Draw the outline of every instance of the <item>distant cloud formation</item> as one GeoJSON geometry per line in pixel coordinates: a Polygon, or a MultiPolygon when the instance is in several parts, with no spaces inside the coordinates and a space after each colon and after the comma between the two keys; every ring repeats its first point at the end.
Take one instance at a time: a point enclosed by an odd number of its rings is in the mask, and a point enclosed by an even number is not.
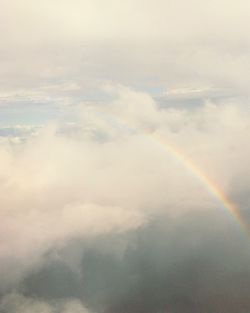
{"type": "Polygon", "coordinates": [[[123,3],[108,0],[103,3],[97,0],[52,1],[46,0],[41,3],[28,0],[21,1],[13,0],[7,3],[1,0],[0,26],[3,30],[0,46],[1,51],[0,72],[1,87],[0,92],[0,102],[15,105],[22,100],[35,105],[49,103],[53,106],[78,103],[80,99],[95,99],[101,96],[95,91],[103,82],[112,81],[144,90],[158,88],[165,91],[187,88],[194,90],[210,88],[209,98],[220,94],[228,96],[249,96],[249,40],[248,32],[250,20],[249,2],[245,0],[234,1],[218,0],[207,1],[203,0],[176,1],[128,0],[123,3]]]}

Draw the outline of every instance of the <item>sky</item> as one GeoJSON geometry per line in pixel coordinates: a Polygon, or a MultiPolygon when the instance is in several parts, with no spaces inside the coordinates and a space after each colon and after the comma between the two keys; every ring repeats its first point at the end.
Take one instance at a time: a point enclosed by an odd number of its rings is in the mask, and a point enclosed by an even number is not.
{"type": "Polygon", "coordinates": [[[122,1],[78,0],[0,0],[0,217],[0,313],[198,313],[237,313],[250,311],[250,195],[250,127],[249,82],[250,46],[248,30],[250,26],[250,2],[245,0],[174,0],[126,0],[122,1]]]}

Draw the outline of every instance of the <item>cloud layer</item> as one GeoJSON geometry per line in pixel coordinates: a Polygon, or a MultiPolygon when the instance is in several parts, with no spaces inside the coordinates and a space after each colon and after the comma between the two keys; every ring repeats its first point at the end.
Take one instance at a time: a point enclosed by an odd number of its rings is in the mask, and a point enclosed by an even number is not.
{"type": "MultiPolygon", "coordinates": [[[[244,291],[235,292],[243,286],[247,291],[249,272],[249,239],[239,223],[197,178],[187,164],[182,162],[156,139],[160,137],[173,144],[214,180],[237,205],[246,223],[249,215],[249,184],[250,170],[248,164],[250,149],[247,134],[250,128],[250,111],[243,105],[231,102],[216,104],[209,102],[192,110],[172,107],[162,109],[149,94],[135,91],[120,85],[109,85],[104,87],[114,100],[105,103],[79,105],[74,123],[69,124],[59,121],[47,125],[31,136],[27,135],[22,141],[5,140],[1,142],[1,244],[0,255],[2,307],[9,312],[16,312],[17,303],[21,302],[25,313],[34,306],[37,312],[72,312],[67,308],[51,303],[56,299],[77,299],[96,312],[123,310],[131,312],[140,312],[178,309],[184,312],[197,312],[208,306],[208,312],[216,311],[223,303],[229,312],[235,312],[238,305],[249,309],[248,297],[244,291]],[[190,286],[192,278],[196,280],[196,287],[190,286]],[[33,296],[42,300],[34,303],[33,296]],[[44,286],[53,285],[53,290],[44,286]],[[11,295],[14,290],[20,294],[11,295]],[[200,267],[208,268],[204,272],[200,267]]],[[[84,311],[80,304],[76,304],[79,312],[84,311]]]]}
{"type": "Polygon", "coordinates": [[[103,3],[97,0],[91,1],[66,0],[60,1],[21,1],[13,0],[8,3],[2,0],[0,21],[3,33],[0,45],[1,55],[0,77],[1,83],[0,98],[2,104],[12,104],[16,109],[22,100],[35,106],[37,110],[42,111],[45,119],[49,116],[53,116],[53,110],[47,108],[45,104],[49,103],[57,110],[65,105],[78,103],[78,99],[95,99],[105,96],[96,92],[98,86],[105,81],[113,81],[158,93],[187,89],[211,89],[208,97],[249,96],[248,84],[249,80],[249,46],[248,42],[249,16],[249,2],[244,0],[228,2],[224,0],[208,1],[191,0],[187,2],[179,1],[140,1],[127,1],[122,4],[110,0],[103,3]]]}
{"type": "Polygon", "coordinates": [[[0,46],[0,256],[0,311],[6,313],[47,313],[184,312],[220,312],[235,313],[249,311],[250,264],[249,235],[201,177],[209,177],[210,183],[218,186],[235,205],[249,230],[250,212],[250,166],[249,51],[249,1],[203,0],[176,1],[168,0],[128,0],[124,2],[92,0],[12,0],[7,2],[0,0],[1,9],[0,16],[1,39],[0,46]],[[197,168],[196,173],[190,164],[190,160],[197,168]]]}

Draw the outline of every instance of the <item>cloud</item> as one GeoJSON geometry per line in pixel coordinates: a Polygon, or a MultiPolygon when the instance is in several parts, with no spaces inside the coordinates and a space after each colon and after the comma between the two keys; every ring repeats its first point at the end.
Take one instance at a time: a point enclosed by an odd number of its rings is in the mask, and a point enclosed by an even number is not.
{"type": "Polygon", "coordinates": [[[2,312],[15,313],[73,313],[88,313],[89,311],[85,308],[82,305],[79,301],[75,300],[57,301],[59,302],[49,303],[44,302],[34,299],[30,298],[26,298],[21,295],[13,293],[5,296],[1,303],[0,307],[2,312]]]}
{"type": "MultiPolygon", "coordinates": [[[[176,294],[169,286],[170,296],[163,301],[146,295],[151,292],[151,274],[153,284],[162,284],[165,289],[168,280],[161,281],[161,274],[154,276],[161,258],[167,261],[169,256],[179,259],[177,269],[182,273],[180,277],[168,278],[184,293],[178,297],[189,299],[188,288],[181,287],[182,281],[189,286],[185,279],[191,269],[198,275],[194,265],[207,266],[206,259],[199,260],[199,255],[208,258],[208,271],[216,281],[214,271],[225,271],[226,279],[222,279],[212,298],[205,299],[205,292],[212,292],[212,284],[206,274],[197,280],[203,287],[197,306],[201,308],[204,304],[213,301],[219,304],[218,295],[229,296],[224,287],[235,278],[234,289],[240,287],[242,275],[249,275],[248,249],[246,245],[248,238],[236,220],[229,213],[219,199],[209,192],[208,186],[198,179],[188,162],[181,161],[168,147],[169,142],[178,148],[185,157],[192,160],[201,170],[213,180],[238,207],[247,224],[249,213],[249,166],[250,148],[247,134],[250,127],[250,113],[245,105],[228,101],[224,103],[208,102],[191,110],[173,107],[161,108],[150,95],[119,85],[109,85],[104,88],[112,100],[106,102],[84,103],[78,106],[74,122],[67,124],[59,120],[40,128],[35,136],[28,137],[18,145],[4,141],[0,143],[0,204],[1,208],[0,255],[1,293],[9,302],[7,294],[16,290],[28,298],[36,297],[50,301],[56,298],[76,298],[100,313],[103,305],[113,311],[117,308],[129,307],[131,312],[143,307],[139,299],[147,297],[149,307],[162,309],[160,303],[173,308],[176,294]],[[132,281],[126,282],[127,267],[115,259],[122,260],[131,248],[136,259],[135,278],[128,276],[132,281]],[[148,251],[155,246],[157,241],[167,242],[165,246],[154,252],[156,256],[151,267],[147,265],[148,251]],[[151,232],[151,227],[158,227],[159,220],[170,221],[163,225],[166,230],[156,234],[151,232]],[[241,271],[232,273],[237,257],[242,251],[246,251],[240,260],[241,271]],[[224,264],[215,265],[217,261],[227,260],[227,253],[233,261],[225,261],[228,267],[223,269],[224,264]],[[91,251],[96,245],[98,257],[92,256],[91,251]],[[229,233],[235,249],[225,235],[229,233]],[[100,271],[100,278],[91,276],[100,271]],[[137,236],[142,236],[142,242],[135,240],[137,236]],[[46,287],[49,281],[53,289],[46,287]],[[100,291],[95,284],[103,286],[100,291]],[[109,241],[104,238],[116,238],[109,241]],[[99,247],[98,240],[103,243],[99,247]]],[[[53,304],[40,303],[18,296],[17,301],[27,301],[29,305],[53,312],[53,304]]],[[[229,297],[235,305],[240,301],[247,307],[249,303],[244,293],[233,298],[229,297]]],[[[172,267],[168,263],[161,269],[171,275],[172,267]]]]}
{"type": "Polygon", "coordinates": [[[79,95],[93,94],[100,83],[110,80],[145,90],[159,86],[164,90],[188,87],[192,89],[210,86],[216,90],[230,90],[230,95],[249,95],[248,88],[249,75],[247,65],[249,61],[248,29],[249,23],[249,3],[244,0],[238,2],[221,0],[207,2],[194,0],[186,2],[178,1],[128,1],[122,4],[109,0],[104,4],[97,0],[91,1],[66,0],[52,2],[47,0],[42,2],[26,0],[21,2],[14,0],[8,3],[2,3],[1,22],[2,29],[6,30],[3,34],[1,42],[1,69],[0,74],[2,93],[26,90],[26,94],[32,94],[41,101],[41,97],[52,97],[56,95],[50,89],[45,96],[41,92],[41,88],[60,84],[80,87],[82,92],[74,90],[68,91],[72,96],[71,101],[75,103],[79,95]]]}
{"type": "Polygon", "coordinates": [[[218,186],[235,205],[248,229],[250,218],[250,170],[249,166],[250,150],[249,138],[250,126],[249,93],[249,0],[201,0],[177,1],[167,0],[129,0],[122,2],[110,0],[43,0],[1,1],[0,24],[1,31],[0,54],[0,218],[0,311],[8,312],[67,313],[92,311],[97,312],[217,312],[222,310],[232,313],[249,311],[249,239],[240,224],[211,189],[211,185],[218,186]]]}
{"type": "Polygon", "coordinates": [[[170,312],[177,309],[181,312],[199,312],[206,309],[210,312],[218,311],[221,307],[231,313],[238,312],[239,308],[248,310],[250,305],[248,294],[250,269],[249,264],[249,238],[243,236],[232,221],[214,210],[199,213],[191,210],[188,214],[177,219],[172,219],[163,215],[151,221],[143,228],[125,234],[101,236],[90,242],[77,240],[51,254],[46,263],[43,267],[29,275],[22,285],[24,294],[49,302],[69,297],[75,297],[81,300],[88,307],[97,312],[152,312],[165,311],[170,312]],[[72,259],[78,259],[76,272],[72,266],[72,259]]]}

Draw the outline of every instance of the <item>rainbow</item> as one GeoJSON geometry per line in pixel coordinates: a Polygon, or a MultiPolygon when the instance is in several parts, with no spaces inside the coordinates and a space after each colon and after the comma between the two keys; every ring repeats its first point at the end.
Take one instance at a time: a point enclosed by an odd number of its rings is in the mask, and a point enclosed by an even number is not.
{"type": "Polygon", "coordinates": [[[225,208],[229,211],[232,216],[236,218],[236,219],[244,230],[250,235],[250,231],[249,226],[243,218],[237,205],[233,202],[213,179],[206,173],[200,168],[178,148],[171,143],[169,143],[166,139],[161,137],[155,133],[148,133],[142,132],[153,141],[164,147],[164,149],[174,157],[200,181],[206,188],[223,206],[225,208]]]}
{"type": "Polygon", "coordinates": [[[157,143],[161,146],[172,156],[176,159],[188,170],[192,173],[209,192],[214,198],[218,200],[221,205],[237,220],[242,229],[250,236],[250,230],[249,225],[244,219],[239,209],[235,203],[211,177],[194,162],[184,154],[181,150],[171,143],[167,141],[165,137],[164,138],[155,132],[150,132],[137,128],[133,126],[129,126],[128,122],[118,118],[111,117],[111,119],[116,125],[123,126],[128,130],[134,132],[138,134],[142,134],[151,139],[155,143],[157,143]]]}

